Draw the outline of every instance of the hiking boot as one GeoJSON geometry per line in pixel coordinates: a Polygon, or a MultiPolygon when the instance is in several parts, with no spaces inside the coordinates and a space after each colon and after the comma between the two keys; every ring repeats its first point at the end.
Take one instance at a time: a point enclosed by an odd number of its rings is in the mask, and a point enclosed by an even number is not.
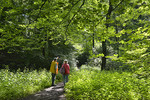
{"type": "Polygon", "coordinates": [[[54,84],[50,85],[53,86],[57,86],[54,84]]]}

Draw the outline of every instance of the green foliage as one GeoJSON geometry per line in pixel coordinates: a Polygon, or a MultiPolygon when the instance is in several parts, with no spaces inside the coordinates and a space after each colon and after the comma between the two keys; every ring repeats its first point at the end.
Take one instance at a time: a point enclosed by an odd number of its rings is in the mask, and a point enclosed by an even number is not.
{"type": "MultiPolygon", "coordinates": [[[[44,69],[42,70],[37,71],[37,70],[30,71],[27,69],[25,69],[22,73],[18,68],[17,72],[11,72],[7,69],[4,69],[0,70],[0,99],[3,100],[15,100],[26,96],[30,94],[32,94],[45,88],[50,86],[51,84],[51,73],[44,69]]],[[[60,79],[62,79],[60,74],[59,74],[56,79],[57,83],[60,79]]]]}
{"type": "Polygon", "coordinates": [[[65,15],[66,15],[68,11],[70,4],[65,1],[53,1],[49,2],[48,0],[25,0],[27,1],[21,0],[7,0],[7,3],[5,0],[1,0],[0,5],[1,5],[0,12],[0,27],[1,25],[0,32],[0,65],[8,65],[13,69],[18,69],[19,67],[24,70],[24,67],[33,69],[44,68],[48,69],[50,64],[50,63],[55,56],[61,55],[62,59],[65,55],[67,59],[68,57],[73,50],[73,49],[72,45],[68,42],[66,38],[66,34],[64,34],[64,29],[60,24],[64,16],[65,15]],[[66,11],[62,10],[67,6],[69,7],[68,9],[67,7],[66,11]]]}
{"type": "Polygon", "coordinates": [[[150,81],[145,79],[138,79],[130,73],[128,72],[113,72],[105,71],[101,71],[97,69],[85,68],[87,69],[82,69],[75,72],[70,75],[69,81],[66,85],[65,88],[66,92],[66,96],[68,100],[85,100],[83,99],[90,100],[131,100],[138,100],[143,99],[147,100],[150,99],[150,89],[149,84],[150,86],[150,81]]]}
{"type": "MultiPolygon", "coordinates": [[[[104,45],[100,47],[97,53],[96,52],[97,57],[110,58],[112,55],[112,59],[118,60],[129,65],[134,69],[137,69],[143,67],[148,67],[149,61],[147,57],[149,53],[149,42],[150,30],[149,15],[150,10],[149,4],[150,4],[149,0],[41,0],[1,0],[0,3],[0,53],[0,64],[2,65],[21,66],[26,67],[37,68],[41,67],[48,68],[51,60],[56,56],[59,55],[63,58],[68,58],[70,60],[75,58],[74,53],[74,49],[72,45],[76,43],[80,43],[83,47],[83,52],[90,52],[93,56],[92,51],[92,40],[97,41],[101,44],[101,42],[106,40],[106,50],[104,50],[104,45]],[[119,58],[113,57],[113,54],[117,54],[119,58]],[[110,16],[106,16],[110,13],[110,16]],[[108,48],[112,48],[111,50],[108,48]],[[14,57],[11,56],[14,55],[14,57]]],[[[79,50],[77,54],[80,62],[79,67],[86,62],[89,55],[84,53],[82,55],[79,50]]],[[[105,60],[101,61],[105,63],[105,60]]]]}

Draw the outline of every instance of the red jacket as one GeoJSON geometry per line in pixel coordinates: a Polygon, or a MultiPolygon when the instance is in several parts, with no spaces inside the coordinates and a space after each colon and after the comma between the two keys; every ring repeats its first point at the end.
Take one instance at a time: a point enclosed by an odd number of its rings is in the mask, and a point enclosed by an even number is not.
{"type": "Polygon", "coordinates": [[[65,68],[65,74],[70,74],[70,69],[69,64],[64,64],[61,66],[65,68]]]}

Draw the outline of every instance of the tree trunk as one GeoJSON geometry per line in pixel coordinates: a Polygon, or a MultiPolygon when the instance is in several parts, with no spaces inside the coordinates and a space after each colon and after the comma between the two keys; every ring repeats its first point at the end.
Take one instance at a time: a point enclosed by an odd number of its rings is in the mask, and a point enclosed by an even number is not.
{"type": "Polygon", "coordinates": [[[93,32],[93,49],[95,47],[94,38],[95,34],[93,32]]]}
{"type": "Polygon", "coordinates": [[[102,58],[102,65],[101,70],[104,70],[106,66],[106,54],[107,56],[106,47],[106,41],[103,41],[102,44],[102,51],[104,55],[102,58]]]}
{"type": "MultiPolygon", "coordinates": [[[[116,43],[117,41],[116,46],[116,48],[118,56],[118,58],[120,54],[119,51],[120,51],[119,48],[119,37],[116,37],[116,43]]],[[[116,34],[118,34],[118,27],[119,26],[115,25],[116,29],[116,34]]]]}
{"type": "MultiPolygon", "coordinates": [[[[106,61],[107,51],[107,47],[106,49],[107,45],[106,43],[107,41],[106,40],[102,42],[102,52],[104,55],[102,58],[102,65],[101,70],[104,70],[106,67],[106,61]]],[[[111,0],[109,0],[109,7],[108,12],[106,16],[106,27],[108,32],[108,27],[110,26],[109,22],[111,13],[113,9],[112,7],[111,0]]]]}

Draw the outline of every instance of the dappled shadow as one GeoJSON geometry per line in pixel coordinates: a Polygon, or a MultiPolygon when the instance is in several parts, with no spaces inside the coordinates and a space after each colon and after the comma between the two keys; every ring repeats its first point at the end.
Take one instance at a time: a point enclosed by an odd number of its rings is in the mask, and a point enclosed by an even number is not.
{"type": "Polygon", "coordinates": [[[64,88],[63,83],[60,83],[55,86],[53,86],[49,88],[44,89],[44,90],[37,93],[29,96],[25,98],[19,100],[66,100],[64,94],[64,88]]]}

